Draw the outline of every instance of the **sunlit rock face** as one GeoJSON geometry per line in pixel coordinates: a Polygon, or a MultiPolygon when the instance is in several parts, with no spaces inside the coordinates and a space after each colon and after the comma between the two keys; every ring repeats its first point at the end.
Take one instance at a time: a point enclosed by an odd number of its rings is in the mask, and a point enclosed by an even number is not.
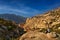
{"type": "Polygon", "coordinates": [[[55,25],[60,24],[60,8],[57,8],[57,9],[47,12],[44,14],[39,15],[29,18],[28,17],[24,26],[24,28],[26,31],[39,29],[42,28],[47,28],[47,27],[51,28],[55,25]]]}
{"type": "Polygon", "coordinates": [[[27,34],[22,35],[22,38],[21,36],[19,40],[60,40],[57,38],[53,38],[52,36],[53,34],[52,33],[46,34],[41,32],[31,31],[29,32],[25,33],[27,34]]]}
{"type": "MultiPolygon", "coordinates": [[[[28,31],[20,37],[19,40],[60,40],[60,8],[57,8],[57,9],[47,12],[44,14],[39,15],[29,18],[27,18],[26,23],[22,25],[24,29],[24,31],[28,31]]],[[[21,25],[20,24],[20,26],[21,26],[21,25]]]]}

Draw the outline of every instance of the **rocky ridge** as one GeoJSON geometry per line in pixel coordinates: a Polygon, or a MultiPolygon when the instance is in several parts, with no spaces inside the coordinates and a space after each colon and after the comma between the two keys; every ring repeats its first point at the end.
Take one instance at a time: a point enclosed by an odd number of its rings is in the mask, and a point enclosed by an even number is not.
{"type": "Polygon", "coordinates": [[[25,30],[26,31],[28,32],[24,34],[20,37],[20,39],[18,40],[60,40],[60,8],[57,8],[57,9],[44,13],[46,14],[39,15],[29,18],[27,18],[26,22],[23,27],[25,30]]]}
{"type": "Polygon", "coordinates": [[[27,18],[26,23],[24,27],[25,30],[29,29],[30,30],[43,28],[47,28],[49,25],[49,28],[51,28],[55,25],[60,24],[60,8],[58,8],[58,9],[50,11],[44,14],[35,16],[31,18],[27,18]]]}

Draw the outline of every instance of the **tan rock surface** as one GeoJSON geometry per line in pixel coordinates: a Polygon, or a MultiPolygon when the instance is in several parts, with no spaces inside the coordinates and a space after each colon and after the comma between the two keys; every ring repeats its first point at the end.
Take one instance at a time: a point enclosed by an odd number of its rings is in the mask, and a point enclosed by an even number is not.
{"type": "MultiPolygon", "coordinates": [[[[48,33],[48,35],[44,33],[33,31],[35,32],[32,31],[28,32],[26,34],[22,35],[22,38],[21,36],[19,40],[58,40],[58,38],[52,38],[50,35],[52,34],[49,35],[48,33]],[[49,36],[49,37],[48,38],[48,36],[49,36]]],[[[59,40],[60,40],[60,39],[59,38],[59,40]]]]}
{"type": "Polygon", "coordinates": [[[29,18],[27,18],[26,22],[23,27],[25,30],[26,31],[28,32],[24,34],[18,39],[21,40],[60,40],[60,29],[59,31],[60,23],[60,8],[57,8],[57,9],[50,11],[44,14],[39,15],[29,18]]]}
{"type": "Polygon", "coordinates": [[[27,18],[26,22],[24,26],[24,28],[26,31],[35,29],[42,28],[47,28],[49,26],[51,29],[54,25],[59,24],[60,24],[60,8],[58,8],[58,9],[50,11],[44,14],[35,16],[31,18],[27,18]]]}

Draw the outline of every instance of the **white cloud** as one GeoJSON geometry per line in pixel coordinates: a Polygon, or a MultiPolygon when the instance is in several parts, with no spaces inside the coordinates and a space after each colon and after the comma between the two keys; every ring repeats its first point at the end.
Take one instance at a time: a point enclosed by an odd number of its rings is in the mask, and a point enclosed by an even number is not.
{"type": "Polygon", "coordinates": [[[21,9],[21,6],[19,9],[15,8],[12,7],[12,9],[10,6],[4,5],[0,5],[0,10],[4,10],[8,12],[11,11],[15,13],[16,11],[18,15],[19,12],[22,16],[23,14],[28,16],[29,15],[33,15],[38,13],[42,11],[40,11],[29,7],[24,6],[23,5],[21,9]]]}
{"type": "Polygon", "coordinates": [[[17,9],[13,9],[5,6],[0,6],[0,11],[1,9],[4,10],[8,11],[6,10],[11,11],[12,11],[21,13],[26,14],[27,12],[17,9]]]}

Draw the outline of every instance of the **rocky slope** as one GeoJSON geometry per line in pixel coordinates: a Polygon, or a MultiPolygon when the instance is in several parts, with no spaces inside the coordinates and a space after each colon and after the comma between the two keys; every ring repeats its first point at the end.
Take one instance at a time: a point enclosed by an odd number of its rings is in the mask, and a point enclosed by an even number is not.
{"type": "Polygon", "coordinates": [[[21,40],[60,40],[60,8],[57,8],[57,9],[47,12],[44,14],[39,15],[29,18],[27,18],[26,22],[23,27],[25,31],[26,31],[28,32],[24,34],[18,39],[21,40]]]}
{"type": "Polygon", "coordinates": [[[9,20],[5,20],[0,18],[0,40],[16,40],[16,38],[17,38],[23,34],[24,34],[24,29],[20,27],[14,22],[9,20]]]}
{"type": "Polygon", "coordinates": [[[47,27],[51,28],[54,27],[54,26],[59,24],[60,26],[60,8],[57,8],[57,9],[50,11],[44,14],[35,16],[31,18],[27,18],[26,23],[24,27],[25,30],[31,30],[43,28],[49,28],[47,27]]]}

